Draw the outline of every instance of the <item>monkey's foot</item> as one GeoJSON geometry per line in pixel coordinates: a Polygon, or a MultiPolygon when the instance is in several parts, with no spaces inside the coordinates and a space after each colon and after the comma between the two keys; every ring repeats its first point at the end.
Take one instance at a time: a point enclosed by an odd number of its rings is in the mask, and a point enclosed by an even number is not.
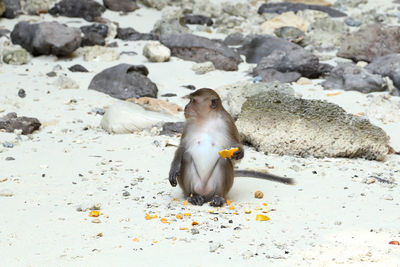
{"type": "Polygon", "coordinates": [[[216,207],[222,207],[224,205],[225,201],[225,199],[224,198],[217,195],[215,195],[210,202],[210,205],[216,207]]]}
{"type": "Polygon", "coordinates": [[[188,196],[188,200],[191,204],[195,205],[199,205],[200,206],[204,204],[205,200],[203,196],[196,194],[190,194],[189,198],[188,196]]]}

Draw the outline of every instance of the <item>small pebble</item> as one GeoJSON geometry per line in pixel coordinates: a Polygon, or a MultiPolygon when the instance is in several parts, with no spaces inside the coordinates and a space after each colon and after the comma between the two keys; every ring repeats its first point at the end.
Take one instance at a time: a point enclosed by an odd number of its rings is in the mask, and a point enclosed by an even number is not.
{"type": "Polygon", "coordinates": [[[195,228],[193,228],[192,227],[191,232],[193,235],[198,234],[199,234],[199,230],[195,228]]]}
{"type": "Polygon", "coordinates": [[[24,89],[19,89],[18,94],[19,97],[21,98],[25,98],[26,97],[26,93],[24,89]]]}
{"type": "Polygon", "coordinates": [[[93,107],[92,112],[99,115],[104,115],[105,114],[105,110],[102,108],[101,108],[95,107],[97,108],[94,108],[93,107]]]}
{"type": "Polygon", "coordinates": [[[361,22],[351,17],[347,17],[344,21],[346,25],[350,26],[351,27],[359,27],[361,24],[361,22]]]}
{"type": "Polygon", "coordinates": [[[101,223],[101,220],[97,218],[94,219],[90,222],[95,223],[101,223]]]}
{"type": "Polygon", "coordinates": [[[169,93],[161,95],[163,97],[173,97],[178,96],[176,94],[172,93],[169,93]]]}
{"type": "Polygon", "coordinates": [[[0,191],[0,197],[11,197],[15,194],[13,192],[7,189],[4,189],[0,191]]]}
{"type": "Polygon", "coordinates": [[[14,144],[10,142],[7,141],[3,142],[3,145],[2,143],[3,147],[8,148],[13,148],[14,146],[14,144]]]}
{"type": "Polygon", "coordinates": [[[11,157],[6,157],[5,160],[7,161],[11,161],[16,159],[12,157],[11,157]]]}
{"type": "Polygon", "coordinates": [[[56,72],[53,71],[46,74],[48,77],[53,77],[57,76],[56,72]]]}
{"type": "Polygon", "coordinates": [[[190,90],[194,90],[197,88],[195,86],[191,85],[183,85],[182,87],[186,88],[190,90]]]}
{"type": "Polygon", "coordinates": [[[385,195],[384,194],[383,199],[387,200],[391,200],[389,201],[393,200],[393,197],[391,195],[385,195]]]}
{"type": "Polygon", "coordinates": [[[124,191],[122,195],[125,197],[126,197],[130,196],[130,193],[128,191],[124,191]]]}

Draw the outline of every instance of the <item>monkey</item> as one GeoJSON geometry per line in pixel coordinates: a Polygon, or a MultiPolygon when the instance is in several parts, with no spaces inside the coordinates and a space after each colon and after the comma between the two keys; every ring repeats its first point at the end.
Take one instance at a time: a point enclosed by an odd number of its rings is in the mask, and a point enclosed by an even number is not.
{"type": "Polygon", "coordinates": [[[240,141],[239,133],[231,116],[224,108],[221,102],[221,98],[214,90],[207,88],[201,88],[192,93],[188,96],[189,102],[184,109],[184,115],[186,120],[180,142],[172,161],[169,173],[169,182],[174,188],[178,183],[190,204],[202,206],[205,202],[209,202],[211,206],[219,207],[224,205],[226,196],[233,184],[234,176],[240,176],[260,178],[290,184],[294,183],[293,179],[281,177],[265,173],[245,170],[234,170],[234,165],[244,157],[244,148],[240,141]],[[234,147],[239,149],[233,153],[232,158],[221,158],[217,152],[234,147]]]}

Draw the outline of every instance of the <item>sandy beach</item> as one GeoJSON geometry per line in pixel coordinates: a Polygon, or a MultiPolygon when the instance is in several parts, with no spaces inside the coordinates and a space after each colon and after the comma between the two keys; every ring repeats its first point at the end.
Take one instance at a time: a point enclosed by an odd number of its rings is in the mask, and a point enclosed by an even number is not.
{"type": "MultiPolygon", "coordinates": [[[[42,124],[39,130],[27,135],[17,133],[0,132],[0,260],[2,266],[292,266],[400,266],[400,246],[388,243],[400,239],[400,154],[387,154],[385,161],[342,158],[321,158],[268,154],[246,145],[244,158],[239,165],[239,169],[256,169],[296,179],[296,185],[288,185],[244,177],[236,178],[228,197],[232,203],[219,208],[187,204],[180,189],[171,187],[168,181],[168,171],[180,137],[160,135],[158,128],[127,134],[110,134],[99,126],[103,116],[94,110],[108,108],[121,100],[88,88],[93,77],[104,69],[123,63],[146,66],[149,71],[148,78],[158,86],[158,98],[184,107],[187,101],[183,97],[193,91],[181,86],[193,85],[197,88],[215,88],[238,82],[254,82],[248,72],[256,65],[242,62],[237,71],[216,70],[200,75],[191,70],[195,63],[172,56],[168,62],[150,62],[141,52],[148,41],[127,41],[113,39],[119,46],[111,48],[121,56],[115,60],[84,61],[80,48],[68,57],[58,57],[53,55],[31,56],[28,63],[23,65],[0,64],[0,118],[13,111],[22,116],[38,118],[42,124]],[[57,77],[48,77],[48,73],[53,71],[60,75],[64,73],[79,85],[77,89],[59,89],[55,84],[57,77]],[[74,64],[82,64],[89,72],[71,72],[67,69],[74,64]],[[268,215],[269,221],[256,221],[257,214],[268,215]],[[99,217],[89,217],[91,210],[99,210],[99,217]],[[263,192],[263,199],[254,198],[255,191],[263,192]],[[22,98],[18,96],[19,89],[24,89],[26,96],[22,98]],[[177,94],[172,97],[161,97],[168,93],[177,94]],[[156,218],[146,220],[146,213],[156,218]]],[[[383,129],[390,138],[389,145],[396,151],[400,151],[400,97],[389,95],[389,91],[366,93],[338,89],[324,90],[321,84],[325,79],[321,77],[304,84],[297,82],[287,83],[299,98],[324,100],[339,105],[348,113],[367,118],[371,123],[383,129]],[[390,99],[381,106],[370,104],[383,97],[390,99]]],[[[162,16],[162,11],[139,4],[139,9],[127,14],[106,10],[101,17],[118,22],[119,27],[132,27],[139,32],[148,33],[162,16]]],[[[56,21],[77,28],[91,23],[83,19],[41,14],[39,15],[21,15],[14,19],[0,18],[0,27],[11,31],[19,21],[39,22],[56,21]]],[[[391,1],[362,1],[361,5],[345,10],[349,14],[359,14],[372,10],[381,15],[400,7],[391,1]]],[[[196,25],[188,25],[193,33],[210,38],[224,38],[228,35],[210,27],[211,33],[200,31],[196,25]]],[[[329,52],[317,52],[328,58],[324,62],[334,65],[344,60],[329,52]]],[[[184,117],[181,111],[175,119],[183,121],[184,117]]],[[[264,1],[254,1],[257,8],[264,1]]],[[[221,1],[210,1],[217,5],[221,1]]]]}

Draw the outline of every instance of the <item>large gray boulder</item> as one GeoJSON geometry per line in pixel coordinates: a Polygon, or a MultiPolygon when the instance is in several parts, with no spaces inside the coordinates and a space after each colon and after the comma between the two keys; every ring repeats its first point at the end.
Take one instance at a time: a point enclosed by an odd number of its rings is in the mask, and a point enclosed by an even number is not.
{"type": "Polygon", "coordinates": [[[71,28],[57,22],[44,22],[36,24],[31,24],[27,22],[19,22],[14,28],[11,34],[11,39],[14,44],[19,44],[33,55],[35,56],[44,55],[66,56],[70,54],[75,50],[80,47],[81,41],[81,31],[77,28],[71,28]]]}
{"type": "Polygon", "coordinates": [[[395,87],[399,90],[400,90],[400,54],[391,54],[384,56],[375,58],[372,62],[365,67],[366,69],[375,74],[378,74],[383,76],[387,76],[392,80],[395,87]]]}
{"type": "Polygon", "coordinates": [[[238,66],[242,61],[238,53],[233,50],[224,44],[219,42],[213,41],[204,37],[202,37],[190,34],[172,34],[170,35],[162,35],[160,39],[161,43],[171,49],[171,54],[182,59],[193,61],[199,63],[209,61],[211,61],[217,69],[229,71],[234,71],[238,70],[238,66]]]}
{"type": "Polygon", "coordinates": [[[146,67],[142,65],[137,66],[126,64],[120,64],[106,69],[94,76],[89,86],[89,88],[109,95],[116,98],[124,100],[129,98],[148,97],[157,97],[158,88],[150,79],[146,77],[148,75],[148,71],[146,67]]]}
{"type": "Polygon", "coordinates": [[[400,26],[387,26],[379,24],[373,24],[371,25],[367,25],[363,27],[358,31],[353,33],[349,33],[344,37],[339,51],[337,56],[351,59],[355,61],[364,61],[371,62],[374,58],[394,53],[400,53],[400,26]]]}
{"type": "Polygon", "coordinates": [[[387,83],[383,77],[377,74],[374,74],[363,68],[352,63],[341,63],[332,70],[326,80],[322,85],[325,89],[334,89],[353,90],[358,91],[363,93],[378,92],[384,91],[388,89],[387,83]]]}
{"type": "Polygon", "coordinates": [[[300,99],[275,90],[249,97],[242,107],[242,111],[236,124],[244,142],[248,142],[262,152],[283,155],[290,155],[322,157],[334,157],[363,158],[371,160],[383,160],[390,150],[388,143],[390,139],[382,129],[373,125],[367,120],[346,113],[341,107],[325,101],[300,99]]]}

